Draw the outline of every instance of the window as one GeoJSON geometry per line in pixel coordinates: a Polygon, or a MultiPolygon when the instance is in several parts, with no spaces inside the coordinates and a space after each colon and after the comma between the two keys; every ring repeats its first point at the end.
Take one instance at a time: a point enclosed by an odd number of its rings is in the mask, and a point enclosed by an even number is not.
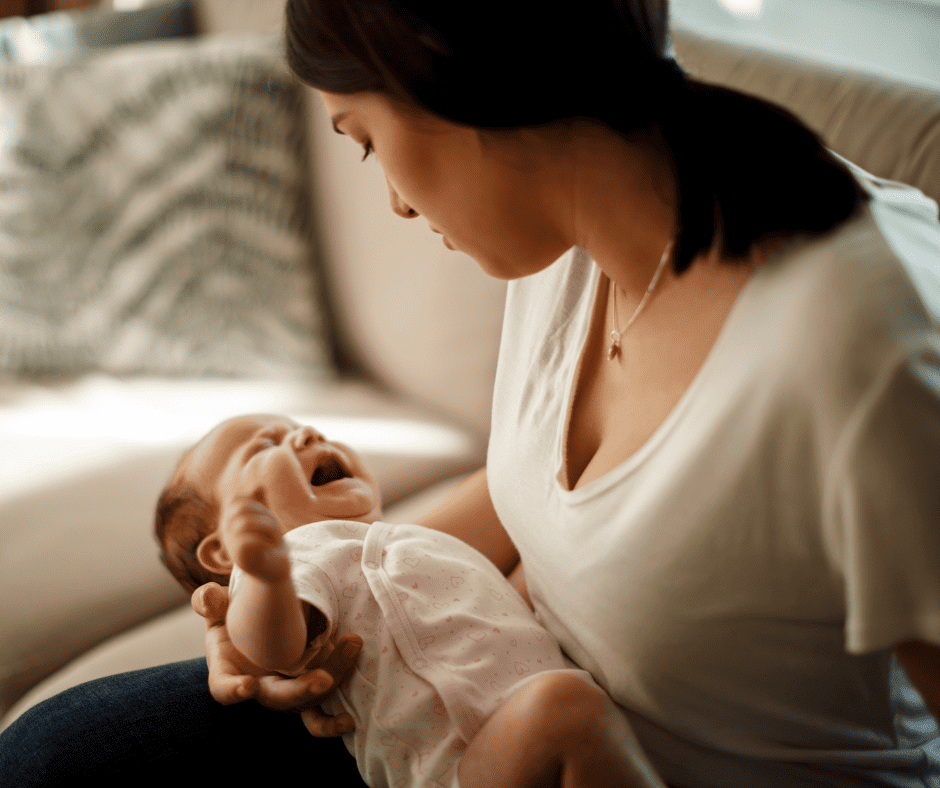
{"type": "Polygon", "coordinates": [[[919,84],[940,88],[940,0],[670,0],[673,27],[708,36],[804,58],[846,66],[919,84]]]}

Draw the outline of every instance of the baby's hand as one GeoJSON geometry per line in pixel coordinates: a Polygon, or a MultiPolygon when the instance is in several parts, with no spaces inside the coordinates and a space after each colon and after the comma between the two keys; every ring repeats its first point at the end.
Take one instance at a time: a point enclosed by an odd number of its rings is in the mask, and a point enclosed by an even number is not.
{"type": "Polygon", "coordinates": [[[222,539],[234,563],[248,574],[270,582],[282,581],[290,576],[290,567],[287,548],[283,538],[282,527],[271,511],[258,501],[247,498],[238,498],[225,505],[222,516],[222,539]]]}

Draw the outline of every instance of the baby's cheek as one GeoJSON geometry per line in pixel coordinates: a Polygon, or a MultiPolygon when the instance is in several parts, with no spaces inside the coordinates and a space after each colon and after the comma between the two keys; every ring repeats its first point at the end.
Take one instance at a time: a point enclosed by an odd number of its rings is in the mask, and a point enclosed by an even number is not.
{"type": "Polygon", "coordinates": [[[290,491],[281,504],[283,511],[283,521],[286,527],[294,528],[317,519],[317,513],[308,496],[301,491],[295,489],[290,491]]]}

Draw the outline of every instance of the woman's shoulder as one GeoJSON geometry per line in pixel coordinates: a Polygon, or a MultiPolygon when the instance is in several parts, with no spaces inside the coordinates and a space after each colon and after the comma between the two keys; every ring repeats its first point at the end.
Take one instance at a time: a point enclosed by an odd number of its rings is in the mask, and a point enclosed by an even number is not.
{"type": "Polygon", "coordinates": [[[940,228],[936,216],[936,204],[911,187],[896,183],[875,194],[858,215],[824,237],[786,242],[757,275],[751,320],[768,342],[774,340],[781,373],[791,382],[803,381],[806,389],[848,407],[882,378],[886,371],[930,346],[940,347],[940,228]]]}
{"type": "Polygon", "coordinates": [[[856,164],[832,151],[828,151],[833,157],[847,168],[850,173],[872,199],[873,204],[907,213],[917,219],[936,224],[940,215],[937,202],[916,188],[904,183],[880,177],[863,169],[856,164]]]}
{"type": "Polygon", "coordinates": [[[907,290],[912,290],[936,323],[940,316],[940,212],[937,203],[915,187],[873,175],[847,160],[839,158],[871,198],[859,221],[854,223],[853,231],[835,235],[835,247],[839,249],[848,273],[867,262],[866,273],[880,280],[895,277],[902,281],[909,280],[907,290]]]}
{"type": "Polygon", "coordinates": [[[871,201],[861,209],[858,216],[827,236],[804,248],[805,257],[798,279],[808,297],[819,299],[819,315],[833,331],[841,328],[857,336],[867,326],[878,326],[881,332],[907,337],[914,327],[934,328],[940,316],[940,224],[937,220],[937,204],[912,187],[882,180],[881,185],[870,187],[871,201]]]}

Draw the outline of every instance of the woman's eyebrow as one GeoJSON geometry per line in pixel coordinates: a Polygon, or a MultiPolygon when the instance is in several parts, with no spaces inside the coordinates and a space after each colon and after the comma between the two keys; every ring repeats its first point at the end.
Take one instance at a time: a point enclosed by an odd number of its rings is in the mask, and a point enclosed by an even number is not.
{"type": "Polygon", "coordinates": [[[337,134],[345,134],[338,128],[338,124],[344,120],[350,113],[349,111],[346,111],[335,114],[331,119],[334,130],[337,134]]]}

